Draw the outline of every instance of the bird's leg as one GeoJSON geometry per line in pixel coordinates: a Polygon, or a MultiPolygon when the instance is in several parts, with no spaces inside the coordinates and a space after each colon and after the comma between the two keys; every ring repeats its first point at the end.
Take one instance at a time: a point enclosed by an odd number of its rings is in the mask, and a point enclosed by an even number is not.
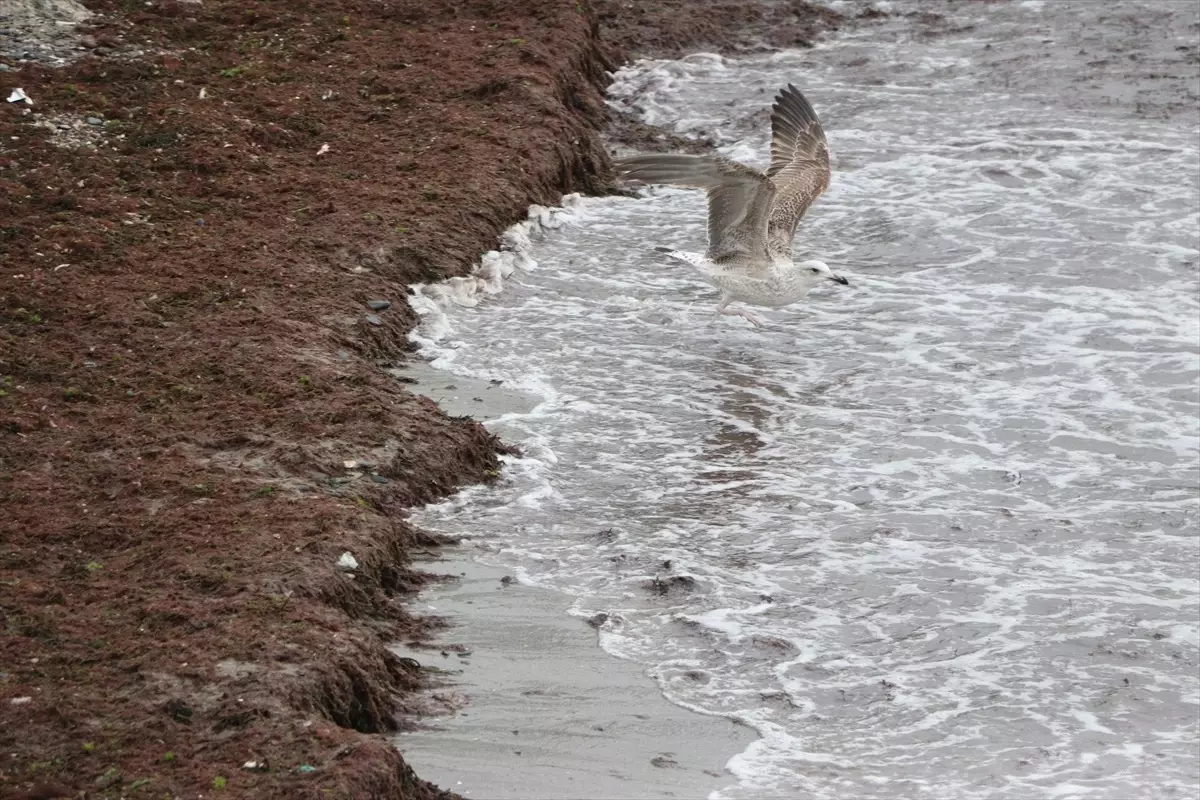
{"type": "Polygon", "coordinates": [[[763,328],[765,324],[761,318],[754,314],[743,309],[739,315],[751,323],[758,328],[763,328]]]}
{"type": "Polygon", "coordinates": [[[755,315],[743,309],[728,310],[722,306],[718,308],[718,315],[725,315],[741,317],[751,323],[756,327],[760,328],[764,326],[763,321],[755,315]]]}
{"type": "Polygon", "coordinates": [[[728,307],[733,300],[730,296],[723,295],[716,309],[715,315],[710,325],[716,322],[719,317],[723,315],[734,316],[740,317],[748,321],[757,327],[761,328],[764,324],[762,320],[755,315],[742,309],[729,310],[728,307]]]}
{"type": "Polygon", "coordinates": [[[708,325],[714,325],[721,315],[731,313],[725,310],[731,301],[731,299],[723,295],[716,309],[714,316],[708,325]]]}

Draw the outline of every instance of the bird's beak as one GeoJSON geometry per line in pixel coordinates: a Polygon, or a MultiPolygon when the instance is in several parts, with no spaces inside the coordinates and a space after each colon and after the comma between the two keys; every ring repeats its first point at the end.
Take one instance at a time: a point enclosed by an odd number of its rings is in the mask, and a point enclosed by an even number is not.
{"type": "Polygon", "coordinates": [[[849,282],[846,278],[839,275],[831,275],[830,279],[840,284],[845,285],[849,285],[849,282]]]}

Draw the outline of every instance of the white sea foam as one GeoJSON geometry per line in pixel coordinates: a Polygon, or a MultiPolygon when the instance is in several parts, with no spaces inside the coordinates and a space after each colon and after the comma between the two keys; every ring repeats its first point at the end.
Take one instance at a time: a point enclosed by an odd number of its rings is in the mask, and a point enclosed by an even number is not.
{"type": "MultiPolygon", "coordinates": [[[[536,208],[469,281],[418,293],[421,350],[450,371],[517,382],[543,400],[533,412],[488,423],[524,452],[509,460],[499,488],[475,488],[420,514],[420,524],[458,534],[480,534],[479,545],[523,581],[572,593],[579,617],[607,612],[599,641],[608,652],[643,663],[673,702],[752,724],[762,738],[731,760],[727,798],[1187,796],[1199,782],[1198,751],[1200,392],[1197,208],[1200,204],[1200,155],[1192,115],[1151,122],[1073,97],[1047,115],[1045,97],[1072,89],[1049,78],[1032,94],[1004,87],[1020,59],[973,70],[989,25],[1087,12],[1066,4],[1024,5],[971,20],[976,28],[933,38],[908,36],[902,19],[833,41],[819,52],[786,52],[741,62],[712,56],[638,64],[617,75],[612,103],[676,130],[712,135],[726,152],[764,161],[763,107],[789,79],[805,89],[825,121],[838,164],[833,186],[804,222],[797,245],[850,275],[850,290],[818,290],[800,307],[770,313],[763,332],[728,321],[709,326],[714,294],[680,265],[662,263],[652,246],[703,247],[704,199],[693,192],[653,188],[639,198],[573,198],[568,213],[536,208]],[[929,81],[929,68],[953,71],[953,80],[929,81]]],[[[1005,48],[1040,52],[1040,43],[1008,36],[1005,48]]]]}

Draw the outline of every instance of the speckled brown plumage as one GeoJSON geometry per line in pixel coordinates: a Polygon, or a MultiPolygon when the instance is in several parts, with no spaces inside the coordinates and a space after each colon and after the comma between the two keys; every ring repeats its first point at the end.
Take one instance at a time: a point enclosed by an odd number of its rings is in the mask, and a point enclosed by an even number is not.
{"type": "Polygon", "coordinates": [[[771,161],[766,173],[724,157],[709,155],[655,154],[628,157],[616,163],[619,176],[641,183],[661,183],[707,190],[708,202],[708,248],[703,256],[659,247],[675,258],[699,267],[707,280],[723,292],[718,313],[738,314],[759,325],[755,317],[740,311],[726,312],[725,307],[734,300],[769,307],[782,307],[802,299],[817,282],[825,277],[846,284],[819,260],[793,264],[791,244],[799,221],[830,183],[830,153],[823,128],[812,106],[799,90],[790,84],[776,96],[772,111],[771,161]]]}

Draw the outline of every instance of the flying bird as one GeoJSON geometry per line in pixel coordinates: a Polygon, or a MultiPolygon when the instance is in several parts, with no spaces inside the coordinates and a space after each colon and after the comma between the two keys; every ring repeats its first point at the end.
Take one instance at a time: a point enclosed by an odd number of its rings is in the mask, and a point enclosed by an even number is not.
{"type": "Polygon", "coordinates": [[[771,162],[765,173],[728,158],[712,155],[656,154],[633,156],[615,162],[618,176],[640,183],[673,185],[707,190],[708,201],[708,249],[702,254],[660,247],[654,249],[698,268],[704,278],[722,292],[716,314],[739,316],[759,327],[764,323],[748,310],[727,308],[735,301],[751,305],[779,308],[798,302],[818,283],[827,279],[847,286],[848,281],[819,260],[793,262],[792,242],[799,221],[830,183],[830,153],[823,128],[812,106],[799,90],[790,84],[776,96],[772,109],[771,162]]]}

